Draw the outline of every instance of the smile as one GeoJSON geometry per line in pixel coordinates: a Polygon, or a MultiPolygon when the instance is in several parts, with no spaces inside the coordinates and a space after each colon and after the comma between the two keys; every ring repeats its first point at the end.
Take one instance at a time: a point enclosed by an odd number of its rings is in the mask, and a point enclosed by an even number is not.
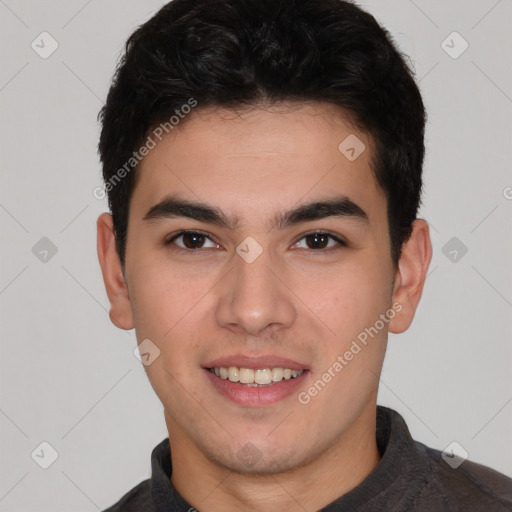
{"type": "Polygon", "coordinates": [[[227,367],[219,366],[208,370],[220,378],[234,383],[238,383],[253,387],[260,386],[265,386],[280,382],[284,380],[290,380],[299,377],[303,372],[303,370],[295,370],[280,367],[255,369],[231,366],[227,367]]]}

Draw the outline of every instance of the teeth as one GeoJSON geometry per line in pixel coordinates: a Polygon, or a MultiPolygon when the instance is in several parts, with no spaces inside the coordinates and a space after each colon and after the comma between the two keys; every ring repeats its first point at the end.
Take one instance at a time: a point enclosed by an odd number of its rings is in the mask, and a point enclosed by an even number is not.
{"type": "Polygon", "coordinates": [[[240,368],[240,382],[244,384],[250,384],[254,383],[254,370],[250,369],[242,368],[240,368]]]}
{"type": "Polygon", "coordinates": [[[272,379],[274,382],[278,382],[282,380],[284,375],[284,372],[283,368],[273,368],[272,371],[272,379]]]}
{"type": "Polygon", "coordinates": [[[240,370],[236,367],[229,367],[228,370],[228,377],[231,382],[238,382],[240,379],[240,370]]]}
{"type": "Polygon", "coordinates": [[[210,371],[222,379],[228,379],[232,382],[238,382],[253,387],[259,385],[267,385],[284,380],[289,380],[300,376],[303,372],[303,370],[294,370],[277,367],[278,368],[265,368],[253,370],[253,369],[233,367],[218,367],[210,369],[210,371]]]}
{"type": "Polygon", "coordinates": [[[259,369],[255,371],[254,380],[255,383],[260,385],[269,384],[272,382],[272,373],[270,369],[266,368],[267,369],[259,369]]]}

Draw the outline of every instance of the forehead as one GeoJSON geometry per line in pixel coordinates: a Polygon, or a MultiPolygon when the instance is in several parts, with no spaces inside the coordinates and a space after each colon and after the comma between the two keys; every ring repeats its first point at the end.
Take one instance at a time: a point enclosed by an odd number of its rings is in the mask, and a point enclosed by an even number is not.
{"type": "Polygon", "coordinates": [[[152,206],[171,193],[176,193],[188,198],[217,205],[238,218],[245,215],[260,218],[267,211],[273,214],[282,207],[295,205],[304,199],[310,202],[315,199],[342,194],[358,204],[364,202],[368,214],[379,214],[385,197],[372,172],[373,146],[371,138],[354,127],[340,109],[331,105],[316,103],[312,104],[282,104],[266,108],[254,108],[235,111],[221,108],[200,108],[185,118],[160,140],[153,136],[156,145],[145,157],[137,171],[137,179],[132,198],[134,209],[152,206]]]}

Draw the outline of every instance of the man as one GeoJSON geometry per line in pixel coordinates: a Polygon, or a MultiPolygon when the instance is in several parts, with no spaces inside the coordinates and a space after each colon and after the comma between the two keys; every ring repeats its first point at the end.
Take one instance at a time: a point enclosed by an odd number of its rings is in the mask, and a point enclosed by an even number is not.
{"type": "Polygon", "coordinates": [[[284,510],[503,511],[512,509],[512,480],[490,469],[467,461],[454,469],[434,450],[412,440],[403,419],[394,411],[375,405],[388,332],[401,333],[409,327],[420,299],[432,252],[427,222],[416,218],[421,195],[425,116],[422,98],[409,70],[386,33],[369,14],[343,0],[173,0],[130,37],[100,118],[103,125],[99,147],[111,213],[98,217],[98,254],[111,307],[110,320],[121,329],[135,329],[147,375],[162,404],[169,436],[152,452],[152,477],[133,489],[107,511],[280,511],[284,510]]]}

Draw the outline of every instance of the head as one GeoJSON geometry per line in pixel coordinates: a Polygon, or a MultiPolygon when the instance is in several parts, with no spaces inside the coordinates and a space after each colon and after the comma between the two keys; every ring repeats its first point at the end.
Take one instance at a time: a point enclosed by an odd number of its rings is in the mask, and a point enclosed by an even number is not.
{"type": "Polygon", "coordinates": [[[148,339],[158,357],[144,368],[164,407],[168,429],[208,459],[239,472],[278,472],[305,464],[319,456],[371,414],[389,332],[403,332],[413,319],[431,254],[427,223],[416,218],[421,196],[425,114],[421,96],[409,68],[386,32],[372,17],[350,2],[339,0],[173,0],[130,36],[101,115],[102,129],[99,148],[111,214],[98,219],[98,249],[114,324],[123,329],[135,328],[139,344],[148,339]],[[234,398],[210,369],[244,364],[249,368],[282,367],[305,371],[283,388],[283,397],[268,397],[264,387],[249,400],[234,398]],[[242,450],[255,450],[257,460],[248,465],[242,450]]]}

